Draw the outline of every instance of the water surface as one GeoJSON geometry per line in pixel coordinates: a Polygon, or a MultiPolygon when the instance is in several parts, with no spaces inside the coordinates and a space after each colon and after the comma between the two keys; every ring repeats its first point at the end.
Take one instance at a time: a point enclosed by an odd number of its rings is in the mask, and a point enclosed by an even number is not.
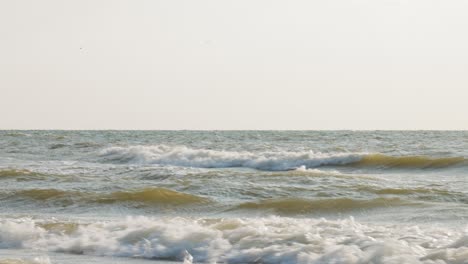
{"type": "Polygon", "coordinates": [[[138,262],[147,259],[156,260],[204,263],[468,263],[468,185],[466,179],[468,171],[468,132],[435,131],[190,131],[0,131],[0,247],[9,261],[67,263],[91,262],[95,259],[138,262]]]}

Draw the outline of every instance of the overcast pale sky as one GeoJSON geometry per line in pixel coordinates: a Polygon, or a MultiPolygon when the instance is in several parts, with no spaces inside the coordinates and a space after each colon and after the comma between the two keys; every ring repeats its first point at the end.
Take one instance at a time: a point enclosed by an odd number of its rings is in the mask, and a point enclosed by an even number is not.
{"type": "Polygon", "coordinates": [[[300,0],[237,0],[233,1],[213,0],[127,0],[0,0],[0,128],[5,129],[468,129],[468,0],[439,1],[431,0],[331,0],[322,1],[300,0]]]}

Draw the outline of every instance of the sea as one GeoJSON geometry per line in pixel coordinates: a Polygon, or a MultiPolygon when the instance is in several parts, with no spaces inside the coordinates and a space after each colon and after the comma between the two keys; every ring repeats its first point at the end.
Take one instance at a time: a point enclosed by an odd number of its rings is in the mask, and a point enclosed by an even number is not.
{"type": "Polygon", "coordinates": [[[59,264],[84,263],[246,263],[285,264],[302,263],[397,264],[401,263],[458,264],[468,263],[468,131],[26,131],[4,130],[0,132],[0,263],[55,263],[59,264]]]}

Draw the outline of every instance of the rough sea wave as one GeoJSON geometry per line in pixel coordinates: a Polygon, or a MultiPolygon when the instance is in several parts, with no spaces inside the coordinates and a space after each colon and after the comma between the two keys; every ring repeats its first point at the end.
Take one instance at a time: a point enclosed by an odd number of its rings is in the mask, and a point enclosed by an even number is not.
{"type": "Polygon", "coordinates": [[[317,153],[312,151],[302,152],[242,152],[224,151],[205,149],[194,149],[184,146],[177,146],[173,147],[164,145],[156,145],[154,146],[145,146],[111,147],[103,149],[99,154],[103,161],[110,162],[133,164],[143,164],[166,165],[189,167],[208,168],[218,168],[241,167],[270,171],[282,171],[291,170],[303,167],[308,168],[313,168],[325,166],[385,167],[390,168],[443,168],[461,165],[467,165],[467,160],[463,157],[445,157],[435,158],[424,156],[390,156],[382,154],[354,153],[317,153]]]}

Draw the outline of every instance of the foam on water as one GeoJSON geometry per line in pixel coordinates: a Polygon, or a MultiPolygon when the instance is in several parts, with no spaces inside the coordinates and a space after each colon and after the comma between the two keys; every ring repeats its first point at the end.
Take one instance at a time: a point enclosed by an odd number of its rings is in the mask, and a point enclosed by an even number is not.
{"type": "Polygon", "coordinates": [[[43,220],[21,219],[4,219],[0,221],[0,248],[20,248],[88,255],[178,260],[187,263],[193,262],[264,263],[416,263],[439,264],[446,263],[465,263],[468,258],[468,229],[426,226],[358,223],[352,218],[332,221],[323,219],[298,219],[278,217],[263,218],[203,219],[135,217],[119,221],[83,223],[73,230],[61,231],[58,224],[51,228],[43,220]]]}

